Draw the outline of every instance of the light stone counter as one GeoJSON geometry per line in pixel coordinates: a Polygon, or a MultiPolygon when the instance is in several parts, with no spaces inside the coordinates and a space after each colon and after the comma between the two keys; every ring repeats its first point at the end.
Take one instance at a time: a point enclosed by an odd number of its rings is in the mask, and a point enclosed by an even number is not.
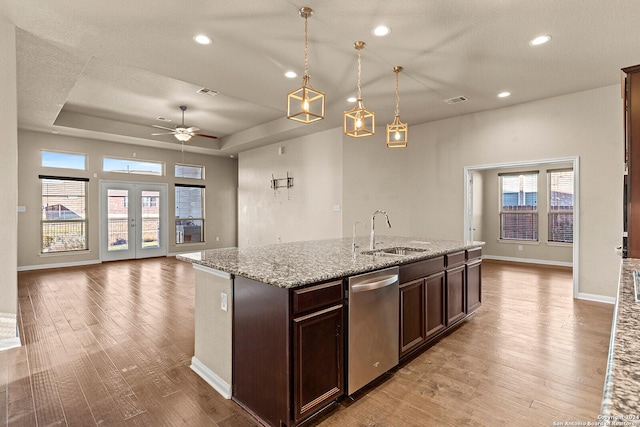
{"type": "Polygon", "coordinates": [[[633,276],[633,270],[640,270],[640,259],[624,259],[622,263],[616,304],[612,326],[611,338],[600,419],[604,421],[617,422],[630,422],[622,425],[640,425],[640,303],[635,302],[633,276]]]}
{"type": "Polygon", "coordinates": [[[178,255],[178,259],[283,288],[290,288],[358,274],[396,265],[400,265],[449,253],[482,246],[484,242],[473,241],[469,242],[386,236],[378,236],[375,249],[398,247],[407,247],[424,249],[424,251],[402,256],[365,255],[361,252],[369,250],[369,237],[358,237],[357,242],[356,257],[352,257],[352,238],[285,243],[249,248],[234,248],[218,249],[178,255]]]}

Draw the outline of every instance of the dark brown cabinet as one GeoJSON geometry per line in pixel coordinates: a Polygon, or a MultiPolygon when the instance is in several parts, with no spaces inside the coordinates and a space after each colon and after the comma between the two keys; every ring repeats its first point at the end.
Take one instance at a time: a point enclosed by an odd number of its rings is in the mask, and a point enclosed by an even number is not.
{"type": "Polygon", "coordinates": [[[467,251],[460,251],[445,255],[446,269],[445,273],[446,295],[446,312],[447,326],[451,325],[464,318],[466,314],[466,274],[465,263],[467,256],[467,251]]]}
{"type": "Polygon", "coordinates": [[[273,286],[237,276],[234,281],[233,360],[233,399],[267,425],[280,426],[297,425],[327,406],[344,394],[344,346],[343,325],[344,313],[342,280],[302,288],[288,289],[273,286]]]}
{"type": "Polygon", "coordinates": [[[425,279],[426,297],[426,303],[427,307],[426,314],[426,335],[428,339],[434,336],[446,328],[445,319],[445,275],[443,271],[429,276],[425,279]]]}
{"type": "Polygon", "coordinates": [[[399,289],[400,295],[400,355],[403,356],[426,341],[426,315],[425,311],[426,305],[426,288],[424,279],[420,279],[400,285],[399,289]]]}
{"type": "Polygon", "coordinates": [[[623,256],[631,258],[640,258],[640,64],[622,69],[624,76],[624,85],[623,89],[624,97],[625,145],[625,161],[627,168],[627,175],[624,180],[624,204],[623,208],[624,216],[624,227],[623,231],[627,233],[627,237],[623,237],[623,256]]]}
{"type": "Polygon", "coordinates": [[[480,259],[468,263],[466,267],[467,293],[467,313],[471,313],[481,306],[482,299],[481,269],[483,267],[480,259]]]}
{"type": "Polygon", "coordinates": [[[344,375],[343,370],[344,350],[343,331],[343,306],[340,304],[335,306],[293,319],[293,338],[294,348],[293,352],[294,384],[294,421],[299,421],[310,415],[343,394],[344,375]]]}
{"type": "Polygon", "coordinates": [[[451,325],[465,317],[466,312],[465,311],[466,306],[465,301],[465,265],[461,265],[453,268],[448,268],[445,273],[446,277],[446,300],[447,298],[446,308],[447,326],[451,325]]]}

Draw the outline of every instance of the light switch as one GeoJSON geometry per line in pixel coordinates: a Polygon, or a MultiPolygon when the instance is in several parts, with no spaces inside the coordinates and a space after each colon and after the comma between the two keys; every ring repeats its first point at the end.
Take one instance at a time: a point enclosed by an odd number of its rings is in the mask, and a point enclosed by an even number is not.
{"type": "Polygon", "coordinates": [[[26,212],[26,206],[17,206],[17,211],[18,213],[22,213],[26,212]]]}

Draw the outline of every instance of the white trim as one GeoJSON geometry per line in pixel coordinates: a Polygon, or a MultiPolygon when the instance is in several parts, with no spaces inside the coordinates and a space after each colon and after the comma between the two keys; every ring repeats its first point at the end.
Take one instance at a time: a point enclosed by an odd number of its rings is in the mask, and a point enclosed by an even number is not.
{"type": "Polygon", "coordinates": [[[14,348],[20,347],[21,346],[21,342],[19,337],[15,337],[13,338],[9,338],[1,340],[0,341],[0,351],[8,350],[14,348]]]}
{"type": "Polygon", "coordinates": [[[33,265],[27,266],[18,266],[16,271],[25,271],[56,268],[71,267],[99,264],[103,262],[99,260],[90,260],[88,261],[81,261],[60,263],[48,264],[33,265]]]}
{"type": "Polygon", "coordinates": [[[231,399],[232,391],[231,385],[227,383],[212,371],[205,365],[201,362],[194,356],[192,358],[192,362],[190,368],[211,386],[221,395],[226,399],[231,399]]]}
{"type": "Polygon", "coordinates": [[[540,241],[521,240],[507,239],[497,239],[497,243],[504,244],[530,245],[537,246],[539,246],[540,245],[540,241]]]}
{"type": "Polygon", "coordinates": [[[218,277],[229,280],[231,279],[231,274],[215,269],[198,264],[194,263],[192,263],[193,268],[218,277]]]}
{"type": "MultiPolygon", "coordinates": [[[[593,294],[583,293],[577,293],[579,294],[575,297],[578,299],[591,301],[604,303],[611,304],[615,304],[617,299],[615,298],[617,297],[611,297],[593,294]]],[[[615,324],[615,320],[614,318],[614,322],[615,324]]]]}
{"type": "Polygon", "coordinates": [[[572,265],[573,269],[573,294],[574,298],[578,298],[579,292],[579,268],[580,206],[580,190],[579,186],[580,180],[580,167],[579,156],[562,158],[503,163],[472,166],[464,166],[464,208],[463,214],[464,218],[464,224],[463,235],[465,240],[471,240],[472,234],[471,226],[472,206],[470,202],[472,191],[472,180],[473,172],[480,170],[498,169],[510,167],[523,167],[540,166],[552,163],[572,163],[574,172],[574,201],[573,236],[574,240],[573,245],[573,261],[572,265]]]}
{"type": "Polygon", "coordinates": [[[494,260],[512,262],[516,262],[533,264],[537,264],[553,266],[572,267],[574,265],[570,262],[566,262],[547,260],[532,259],[512,257],[508,257],[489,255],[483,255],[482,259],[494,260]]]}

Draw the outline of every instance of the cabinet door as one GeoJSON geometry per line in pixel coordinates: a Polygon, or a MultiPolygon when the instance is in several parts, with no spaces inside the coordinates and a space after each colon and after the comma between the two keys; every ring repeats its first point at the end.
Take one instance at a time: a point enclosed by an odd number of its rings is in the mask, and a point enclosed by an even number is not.
{"type": "Polygon", "coordinates": [[[475,261],[477,262],[472,262],[467,265],[466,277],[467,283],[467,313],[470,313],[476,310],[481,304],[482,299],[481,294],[481,261],[475,261]]]}
{"type": "Polygon", "coordinates": [[[427,339],[432,336],[443,330],[446,326],[445,319],[445,304],[446,300],[445,295],[445,272],[440,272],[430,276],[425,279],[426,298],[426,333],[427,339]]]}
{"type": "Polygon", "coordinates": [[[446,306],[447,326],[448,326],[465,317],[465,310],[466,306],[465,301],[465,264],[458,267],[446,270],[446,278],[447,300],[446,306]]]}
{"type": "Polygon", "coordinates": [[[424,279],[421,279],[403,284],[399,287],[400,301],[400,358],[424,342],[426,338],[425,311],[425,284],[424,279]]]}
{"type": "Polygon", "coordinates": [[[343,360],[344,356],[343,331],[343,307],[341,304],[300,317],[293,319],[293,346],[294,418],[296,422],[312,414],[343,394],[344,386],[343,360]]]}

